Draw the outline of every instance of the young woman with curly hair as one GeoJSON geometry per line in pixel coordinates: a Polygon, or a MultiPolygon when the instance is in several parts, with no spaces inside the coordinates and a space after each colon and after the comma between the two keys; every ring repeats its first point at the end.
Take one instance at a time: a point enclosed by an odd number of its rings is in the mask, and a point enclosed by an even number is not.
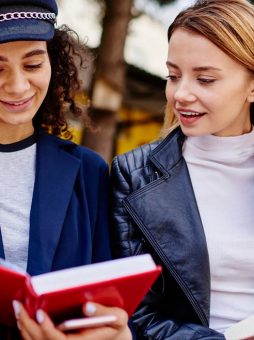
{"type": "MultiPolygon", "coordinates": [[[[31,275],[34,275],[110,259],[107,210],[108,167],[103,159],[95,153],[68,140],[71,135],[65,117],[66,108],[75,115],[79,115],[82,111],[75,103],[75,93],[80,87],[77,67],[85,65],[88,54],[85,46],[80,43],[74,33],[66,27],[55,29],[54,23],[57,12],[56,0],[0,0],[0,229],[0,256],[8,261],[17,265],[31,275]],[[64,135],[67,139],[60,139],[59,135],[64,135]]],[[[107,308],[100,305],[90,304],[84,307],[84,313],[91,315],[112,314],[117,315],[117,321],[110,326],[84,331],[78,334],[78,339],[130,339],[131,335],[127,325],[126,312],[116,308],[107,308]]],[[[22,337],[26,339],[63,339],[68,336],[57,330],[44,312],[39,310],[37,323],[28,317],[25,310],[17,300],[13,304],[22,337]]],[[[20,338],[20,332],[1,328],[0,339],[9,339],[20,338]]]]}

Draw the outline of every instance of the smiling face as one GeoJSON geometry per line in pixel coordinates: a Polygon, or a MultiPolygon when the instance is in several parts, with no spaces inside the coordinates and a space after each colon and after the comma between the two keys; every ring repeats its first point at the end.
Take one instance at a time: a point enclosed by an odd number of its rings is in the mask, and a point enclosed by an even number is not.
{"type": "Polygon", "coordinates": [[[166,96],[168,101],[179,121],[184,134],[188,136],[196,136],[208,134],[220,136],[232,136],[239,135],[251,131],[250,114],[250,103],[254,101],[254,76],[250,74],[246,68],[228,56],[220,49],[210,41],[203,36],[178,27],[173,33],[169,42],[167,66],[168,66],[169,76],[166,88],[166,96]]]}
{"type": "Polygon", "coordinates": [[[7,142],[13,142],[25,138],[33,133],[33,126],[32,121],[43,101],[47,93],[51,75],[51,68],[49,58],[47,51],[47,46],[45,41],[18,41],[0,44],[0,143],[7,142]]]}

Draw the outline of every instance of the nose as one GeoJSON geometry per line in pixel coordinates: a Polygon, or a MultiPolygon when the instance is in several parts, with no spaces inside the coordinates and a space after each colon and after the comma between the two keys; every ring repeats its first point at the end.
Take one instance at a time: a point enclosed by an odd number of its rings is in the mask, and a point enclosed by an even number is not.
{"type": "Polygon", "coordinates": [[[196,100],[196,96],[193,91],[193,89],[190,83],[186,81],[182,80],[181,82],[180,80],[175,89],[174,96],[175,101],[178,102],[192,102],[196,100]]]}
{"type": "Polygon", "coordinates": [[[26,74],[25,74],[20,70],[13,70],[8,76],[5,81],[4,88],[5,91],[9,94],[14,95],[18,95],[22,94],[30,88],[30,84],[29,79],[28,79],[26,74]]]}

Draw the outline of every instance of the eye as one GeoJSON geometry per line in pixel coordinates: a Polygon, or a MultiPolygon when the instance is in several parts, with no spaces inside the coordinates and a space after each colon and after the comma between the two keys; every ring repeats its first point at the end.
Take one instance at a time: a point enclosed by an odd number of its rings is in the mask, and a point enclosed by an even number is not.
{"type": "Polygon", "coordinates": [[[198,81],[203,84],[208,84],[206,85],[214,83],[216,80],[212,78],[197,78],[198,81]]]}
{"type": "Polygon", "coordinates": [[[28,64],[24,66],[25,69],[30,70],[34,70],[38,69],[42,67],[43,63],[37,63],[35,64],[28,64]]]}
{"type": "Polygon", "coordinates": [[[175,75],[170,75],[166,76],[166,78],[167,79],[173,82],[177,81],[180,77],[175,75]]]}

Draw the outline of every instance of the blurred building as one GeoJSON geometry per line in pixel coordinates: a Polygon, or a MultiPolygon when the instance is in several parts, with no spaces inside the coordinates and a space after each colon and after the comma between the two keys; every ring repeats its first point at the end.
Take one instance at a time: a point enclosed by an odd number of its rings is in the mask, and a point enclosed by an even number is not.
{"type": "MultiPolygon", "coordinates": [[[[123,99],[122,106],[118,113],[117,122],[117,127],[114,146],[114,154],[119,154],[134,148],[157,138],[160,130],[163,119],[164,109],[166,102],[164,91],[165,85],[166,68],[165,63],[167,55],[167,49],[166,26],[146,15],[142,15],[131,22],[125,48],[125,58],[127,66],[126,83],[126,92],[123,99]]],[[[70,3],[66,1],[59,2],[60,6],[60,13],[58,23],[66,23],[77,31],[82,38],[86,40],[89,47],[94,48],[98,46],[101,32],[101,28],[98,21],[98,8],[95,1],[79,0],[72,0],[71,4],[72,8],[72,16],[69,15],[69,9],[70,3]]],[[[75,142],[80,143],[82,139],[83,127],[81,122],[71,120],[75,142]]],[[[87,85],[90,82],[92,66],[83,76],[87,85]]],[[[81,102],[85,103],[86,99],[83,93],[78,95],[81,102]]]]}
{"type": "Polygon", "coordinates": [[[149,73],[144,70],[132,65],[128,65],[127,70],[127,80],[126,93],[124,97],[122,108],[119,113],[119,119],[117,132],[116,149],[116,154],[121,153],[134,148],[157,138],[160,130],[163,119],[165,104],[165,96],[164,92],[165,86],[165,80],[149,73]]]}

